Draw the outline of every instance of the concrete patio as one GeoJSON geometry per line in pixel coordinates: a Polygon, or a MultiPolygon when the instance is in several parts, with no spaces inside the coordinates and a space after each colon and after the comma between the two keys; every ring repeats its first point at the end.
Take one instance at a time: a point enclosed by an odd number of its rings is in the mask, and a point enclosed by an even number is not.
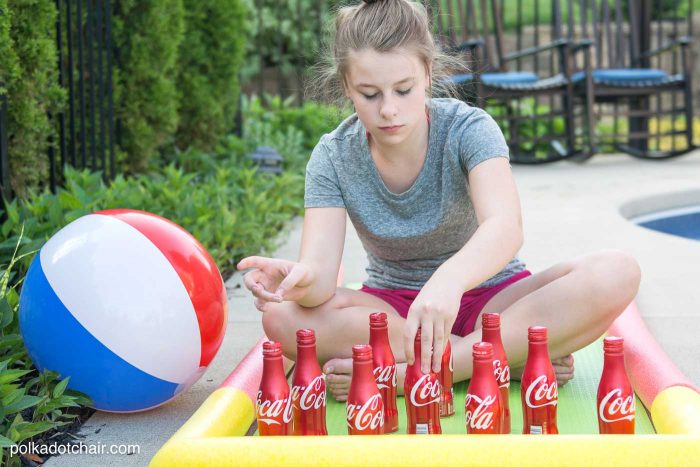
{"type": "MultiPolygon", "coordinates": [[[[514,166],[513,170],[518,184],[523,208],[525,244],[520,254],[531,270],[538,271],[562,260],[605,248],[623,249],[638,259],[642,269],[642,282],[637,301],[640,311],[652,333],[677,365],[696,385],[700,385],[700,342],[697,338],[700,319],[700,242],[651,231],[632,224],[625,218],[666,208],[700,204],[700,150],[676,160],[658,162],[637,160],[625,155],[597,156],[583,165],[565,162],[544,166],[514,166]]],[[[157,451],[219,385],[262,334],[260,315],[253,305],[249,294],[241,288],[241,275],[236,274],[226,281],[229,299],[229,324],[222,347],[205,375],[191,388],[171,403],[146,413],[122,414],[95,413],[85,424],[80,434],[87,445],[139,445],[139,452],[129,455],[66,455],[49,459],[46,466],[103,465],[146,465],[157,451]]],[[[365,254],[349,221],[344,260],[346,282],[358,282],[364,279],[365,254]]],[[[275,256],[296,260],[301,233],[301,220],[296,218],[279,237],[284,240],[275,256]]]]}

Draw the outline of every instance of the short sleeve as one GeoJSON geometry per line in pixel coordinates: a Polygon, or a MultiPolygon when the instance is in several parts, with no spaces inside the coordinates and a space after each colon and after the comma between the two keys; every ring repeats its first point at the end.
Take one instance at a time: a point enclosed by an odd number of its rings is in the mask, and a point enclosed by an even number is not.
{"type": "Polygon", "coordinates": [[[472,112],[461,119],[455,129],[459,139],[459,155],[462,166],[471,171],[475,166],[484,161],[496,157],[504,157],[509,159],[509,149],[502,131],[496,122],[488,113],[481,109],[473,108],[472,112]]]}
{"type": "Polygon", "coordinates": [[[342,194],[338,177],[335,168],[332,163],[329,149],[322,141],[317,144],[312,153],[306,168],[305,187],[305,208],[326,207],[340,207],[345,208],[345,203],[342,194]]]}

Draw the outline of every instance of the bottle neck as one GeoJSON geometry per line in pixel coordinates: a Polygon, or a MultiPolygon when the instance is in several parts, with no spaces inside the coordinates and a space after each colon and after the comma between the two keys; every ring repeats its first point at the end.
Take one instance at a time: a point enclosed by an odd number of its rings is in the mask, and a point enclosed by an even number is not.
{"type": "Polygon", "coordinates": [[[377,347],[381,345],[389,345],[388,331],[388,327],[384,327],[378,328],[370,327],[370,344],[373,348],[377,347]]]}
{"type": "Polygon", "coordinates": [[[502,344],[501,339],[500,328],[482,328],[482,341],[487,342],[494,344],[502,344]]]}
{"type": "Polygon", "coordinates": [[[317,359],[316,348],[315,344],[305,344],[297,347],[297,357],[296,364],[306,365],[312,362],[318,365],[317,359]]]}
{"type": "Polygon", "coordinates": [[[539,358],[549,359],[549,355],[548,350],[547,341],[534,342],[530,341],[528,347],[528,353],[527,360],[529,361],[533,359],[541,359],[539,358]]]}
{"type": "Polygon", "coordinates": [[[473,368],[473,379],[480,378],[493,378],[493,361],[489,359],[480,359],[474,359],[473,368]]]}
{"type": "Polygon", "coordinates": [[[625,372],[624,361],[624,355],[621,353],[614,354],[604,353],[604,372],[613,371],[615,372],[620,371],[625,372]]]}
{"type": "Polygon", "coordinates": [[[361,360],[353,359],[353,376],[357,377],[359,382],[365,380],[374,381],[373,369],[373,365],[372,360],[361,360]]]}
{"type": "Polygon", "coordinates": [[[276,378],[280,377],[286,379],[283,366],[283,360],[281,356],[279,357],[263,358],[263,378],[276,378]]]}

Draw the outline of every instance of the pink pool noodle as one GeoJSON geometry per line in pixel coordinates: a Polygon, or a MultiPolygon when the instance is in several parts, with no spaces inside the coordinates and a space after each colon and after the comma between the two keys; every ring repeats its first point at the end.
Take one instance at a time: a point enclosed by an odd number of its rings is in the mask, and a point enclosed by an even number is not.
{"type": "Polygon", "coordinates": [[[624,337],[626,366],[633,386],[636,392],[646,407],[651,407],[651,403],[661,390],[671,386],[685,386],[698,391],[697,387],[677,368],[649,331],[641,318],[636,304],[632,302],[610,327],[607,334],[624,337]]]}

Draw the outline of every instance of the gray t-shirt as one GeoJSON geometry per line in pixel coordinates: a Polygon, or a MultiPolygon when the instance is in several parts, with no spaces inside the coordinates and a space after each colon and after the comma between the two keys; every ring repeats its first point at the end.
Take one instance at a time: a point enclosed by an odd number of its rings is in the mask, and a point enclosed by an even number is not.
{"type": "MultiPolygon", "coordinates": [[[[323,136],[313,151],[306,169],[305,207],[345,207],[368,255],[367,286],[388,289],[420,289],[440,265],[464,246],[479,226],[468,190],[467,172],[481,162],[494,157],[508,157],[508,148],[503,135],[495,121],[484,111],[452,98],[431,99],[428,151],[423,167],[413,185],[401,194],[392,193],[385,185],[371,157],[365,129],[356,114],[351,115],[332,132],[323,136]]],[[[525,265],[516,257],[500,272],[478,287],[494,285],[523,270],[525,265]]]]}

